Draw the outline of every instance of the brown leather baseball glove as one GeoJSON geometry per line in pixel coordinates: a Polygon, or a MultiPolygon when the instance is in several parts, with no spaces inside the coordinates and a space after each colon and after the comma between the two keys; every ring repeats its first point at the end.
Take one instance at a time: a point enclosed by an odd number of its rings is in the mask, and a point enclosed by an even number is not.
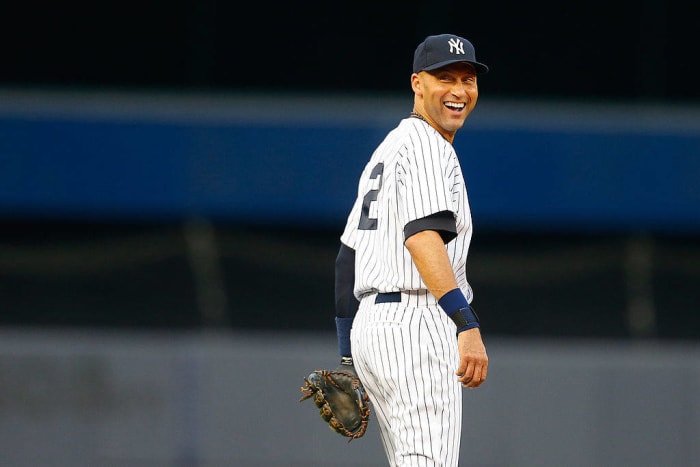
{"type": "Polygon", "coordinates": [[[354,372],[344,369],[335,370],[316,370],[304,378],[305,384],[301,389],[303,395],[300,402],[312,397],[316,405],[320,410],[320,414],[324,421],[328,422],[330,429],[342,435],[350,438],[348,442],[365,435],[368,423],[370,411],[369,406],[369,399],[360,380],[354,372]]]}

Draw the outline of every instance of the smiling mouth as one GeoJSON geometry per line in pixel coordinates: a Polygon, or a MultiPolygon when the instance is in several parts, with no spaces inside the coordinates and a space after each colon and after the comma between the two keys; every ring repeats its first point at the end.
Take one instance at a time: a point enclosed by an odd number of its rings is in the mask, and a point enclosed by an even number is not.
{"type": "Polygon", "coordinates": [[[467,105],[463,103],[449,102],[445,102],[444,104],[448,109],[456,111],[462,111],[466,106],[467,105]]]}

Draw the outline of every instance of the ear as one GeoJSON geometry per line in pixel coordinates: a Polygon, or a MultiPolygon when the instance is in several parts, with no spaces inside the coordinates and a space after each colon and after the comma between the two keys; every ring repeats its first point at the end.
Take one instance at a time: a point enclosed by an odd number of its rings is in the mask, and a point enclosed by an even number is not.
{"type": "Polygon", "coordinates": [[[418,74],[414,72],[411,76],[411,85],[413,92],[417,95],[418,95],[422,96],[422,83],[420,78],[418,74]]]}

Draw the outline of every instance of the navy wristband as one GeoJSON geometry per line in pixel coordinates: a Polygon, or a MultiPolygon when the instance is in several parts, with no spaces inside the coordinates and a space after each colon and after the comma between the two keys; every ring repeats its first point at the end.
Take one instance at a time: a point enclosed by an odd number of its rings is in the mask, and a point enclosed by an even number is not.
{"type": "Polygon", "coordinates": [[[480,327],[478,317],[469,304],[459,288],[455,288],[442,296],[438,303],[446,314],[451,318],[457,327],[457,333],[470,329],[480,327]]]}
{"type": "Polygon", "coordinates": [[[350,334],[354,318],[346,318],[336,317],[335,319],[336,325],[339,349],[339,353],[341,357],[350,357],[351,353],[350,334]]]}
{"type": "Polygon", "coordinates": [[[457,327],[457,333],[459,333],[466,330],[480,327],[478,317],[476,313],[471,306],[466,307],[459,310],[453,315],[451,317],[455,323],[457,327]]]}

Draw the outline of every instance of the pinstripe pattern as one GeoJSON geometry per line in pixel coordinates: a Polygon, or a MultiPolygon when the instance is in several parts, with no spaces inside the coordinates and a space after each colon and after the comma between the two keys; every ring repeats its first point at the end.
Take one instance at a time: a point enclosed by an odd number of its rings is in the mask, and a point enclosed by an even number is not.
{"type": "Polygon", "coordinates": [[[352,355],[358,372],[371,398],[387,456],[392,466],[456,466],[458,462],[462,417],[462,401],[461,386],[455,376],[459,359],[454,324],[440,308],[434,296],[428,292],[404,243],[404,228],[409,222],[449,210],[455,215],[457,234],[446,246],[458,284],[470,302],[473,295],[467,279],[466,261],[472,234],[471,216],[460,164],[452,145],[423,120],[408,118],[401,121],[377,148],[363,171],[358,187],[358,197],[351,210],[341,241],[355,250],[355,294],[361,301],[351,332],[352,355]],[[402,302],[374,304],[375,292],[402,292],[402,302]]]}
{"type": "MultiPolygon", "coordinates": [[[[458,361],[456,338],[446,339],[445,336],[454,336],[455,326],[436,304],[424,306],[402,303],[375,304],[371,295],[362,300],[352,328],[351,338],[356,369],[372,401],[382,440],[390,466],[458,466],[462,414],[461,387],[454,377],[458,361]]],[[[411,302],[427,301],[425,295],[419,297],[413,296],[411,302]]]]}
{"type": "Polygon", "coordinates": [[[423,121],[413,118],[408,118],[401,121],[397,128],[391,131],[375,151],[362,173],[358,187],[358,196],[349,215],[341,241],[356,251],[356,270],[355,295],[359,297],[378,291],[383,292],[406,290],[424,290],[425,286],[404,243],[403,227],[409,222],[443,211],[452,211],[455,215],[457,226],[457,237],[447,245],[448,255],[452,260],[457,282],[470,303],[472,299],[472,290],[467,280],[466,261],[472,235],[471,214],[460,164],[453,147],[435,130],[423,121]],[[376,200],[370,204],[368,213],[371,218],[377,220],[376,229],[364,230],[358,228],[362,214],[362,207],[366,194],[379,188],[376,200]],[[371,178],[370,175],[379,162],[383,164],[384,169],[380,178],[371,178]]]}

